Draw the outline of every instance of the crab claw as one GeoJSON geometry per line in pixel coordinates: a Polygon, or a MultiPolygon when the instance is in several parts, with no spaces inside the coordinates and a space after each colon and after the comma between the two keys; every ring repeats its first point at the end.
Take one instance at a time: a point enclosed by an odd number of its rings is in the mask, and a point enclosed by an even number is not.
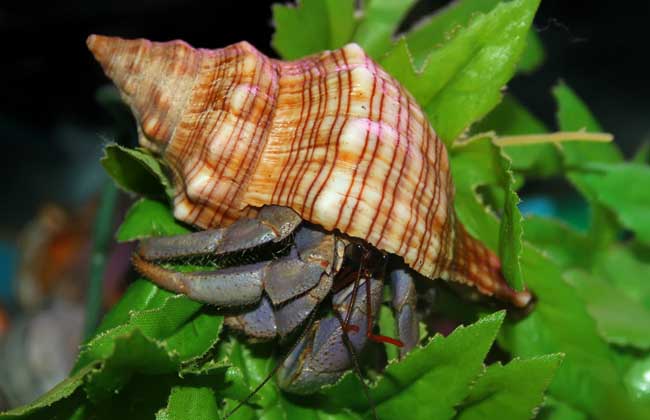
{"type": "Polygon", "coordinates": [[[355,353],[359,353],[368,341],[367,316],[366,312],[368,295],[364,293],[366,280],[371,282],[370,295],[372,307],[379,308],[382,298],[383,284],[382,280],[375,278],[362,280],[358,286],[359,292],[352,308],[350,323],[358,326],[358,331],[347,332],[349,341],[343,337],[343,321],[347,316],[347,312],[355,285],[351,284],[334,295],[333,300],[334,311],[338,312],[338,316],[331,316],[315,321],[310,329],[302,337],[281,366],[277,374],[278,382],[281,388],[292,393],[303,394],[313,393],[322,386],[336,382],[352,366],[353,360],[347,341],[355,353]]]}

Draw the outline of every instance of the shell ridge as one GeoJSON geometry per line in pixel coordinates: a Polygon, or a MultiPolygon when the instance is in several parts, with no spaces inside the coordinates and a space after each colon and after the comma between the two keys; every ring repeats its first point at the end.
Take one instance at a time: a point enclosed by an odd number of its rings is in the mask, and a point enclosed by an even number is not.
{"type": "MultiPolygon", "coordinates": [[[[309,75],[308,90],[303,88],[300,97],[301,97],[299,121],[299,126],[294,130],[287,162],[280,172],[278,180],[275,184],[271,199],[272,203],[277,203],[285,204],[281,202],[282,198],[282,193],[285,189],[294,168],[298,161],[300,140],[298,139],[303,139],[305,135],[305,131],[311,115],[312,101],[312,84],[313,76],[310,68],[308,72],[309,75]],[[307,101],[305,101],[305,95],[307,92],[307,101]],[[297,134],[300,129],[300,135],[297,134]],[[306,116],[303,114],[307,112],[306,116]]],[[[295,182],[295,178],[288,193],[286,205],[288,203],[289,197],[293,197],[292,193],[295,182]]],[[[306,63],[303,61],[297,63],[302,69],[306,69],[306,63]]],[[[320,79],[319,81],[319,95],[320,93],[320,79]]],[[[320,100],[319,102],[319,112],[320,110],[320,100]]],[[[306,84],[303,80],[303,86],[306,84]]]]}
{"type": "MultiPolygon", "coordinates": [[[[219,127],[228,114],[225,111],[218,114],[216,120],[210,125],[211,129],[205,130],[209,123],[210,112],[202,112],[199,117],[199,128],[191,131],[191,136],[187,141],[185,145],[186,153],[190,153],[195,142],[195,137],[205,132],[212,133],[215,127],[219,127]]],[[[194,159],[190,169],[185,168],[186,178],[186,192],[187,186],[194,178],[200,168],[209,161],[204,156],[209,152],[209,148],[207,144],[203,143],[199,149],[199,155],[194,159]]],[[[200,223],[198,221],[206,206],[194,206],[188,217],[194,226],[200,223]]],[[[218,87],[215,83],[209,91],[208,99],[203,101],[211,107],[219,90],[218,87]]],[[[210,196],[208,196],[202,200],[191,197],[188,190],[188,197],[192,203],[208,204],[207,202],[210,196]]],[[[213,164],[209,164],[212,178],[218,166],[218,162],[213,164]]],[[[219,62],[219,68],[217,72],[225,71],[226,67],[219,62]]],[[[239,45],[236,44],[231,47],[239,54],[239,45]]],[[[221,98],[221,104],[225,104],[226,95],[221,98]]],[[[220,50],[218,56],[225,55],[221,53],[226,50],[220,50]]],[[[184,161],[184,153],[180,158],[184,161]]],[[[237,74],[240,75],[242,72],[238,70],[237,74]]],[[[238,61],[237,66],[242,65],[238,61]]],[[[223,105],[218,109],[224,109],[223,105]]],[[[218,207],[222,203],[216,203],[218,207]]],[[[229,92],[231,86],[228,86],[229,92]]]]}
{"type": "MultiPolygon", "coordinates": [[[[329,156],[331,147],[328,143],[325,147],[325,155],[321,162],[315,175],[305,193],[304,200],[305,205],[302,210],[302,216],[304,217],[308,211],[309,215],[306,220],[312,220],[313,214],[313,210],[317,197],[315,193],[311,201],[311,206],[306,205],[310,200],[310,196],[317,182],[321,177],[329,156]]],[[[337,96],[336,94],[337,102],[335,117],[328,129],[328,134],[323,138],[328,139],[332,139],[332,132],[339,118],[341,107],[342,98],[340,72],[337,72],[337,96]]],[[[337,61],[336,54],[332,52],[331,55],[336,63],[337,61]]],[[[332,227],[325,224],[324,228],[330,228],[332,227]]],[[[316,135],[318,139],[319,134],[317,131],[316,135]]],[[[338,148],[338,144],[337,142],[336,148],[338,148]]],[[[313,147],[312,152],[313,157],[313,153],[313,147]]],[[[322,181],[326,182],[327,180],[322,181]]]]}
{"type": "MultiPolygon", "coordinates": [[[[324,63],[324,59],[329,56],[323,53],[314,63],[315,68],[318,69],[318,98],[316,116],[316,123],[312,124],[311,130],[309,134],[308,143],[308,149],[305,153],[305,157],[309,156],[301,162],[296,176],[293,179],[287,196],[291,198],[291,205],[295,210],[295,203],[296,199],[299,195],[298,191],[303,180],[310,168],[318,142],[318,138],[327,110],[326,101],[328,89],[327,88],[327,69],[324,63]]],[[[298,212],[302,215],[306,200],[306,195],[301,206],[298,212]]]]}
{"type": "MultiPolygon", "coordinates": [[[[260,165],[261,157],[268,143],[273,123],[277,109],[276,105],[280,91],[279,87],[280,75],[280,69],[277,63],[263,57],[273,73],[274,76],[270,82],[265,93],[267,100],[262,111],[262,115],[265,115],[269,104],[273,105],[270,110],[266,121],[262,129],[262,133],[259,137],[253,136],[253,138],[258,138],[253,153],[250,157],[252,165],[249,171],[246,171],[245,175],[235,195],[234,201],[240,203],[242,211],[246,206],[243,199],[248,189],[250,182],[260,165]],[[276,90],[272,100],[268,100],[273,90],[276,90]]],[[[254,134],[257,134],[257,130],[260,126],[256,126],[254,134]]]]}
{"type": "MultiPolygon", "coordinates": [[[[363,191],[368,183],[368,178],[372,172],[373,166],[377,160],[377,153],[380,147],[381,143],[383,124],[379,124],[377,133],[375,135],[376,138],[375,145],[362,181],[362,192],[360,195],[360,199],[363,195],[363,191]]],[[[364,240],[368,240],[369,236],[374,232],[374,225],[381,209],[381,206],[384,200],[386,190],[382,189],[380,202],[376,209],[372,219],[364,237],[364,240]]],[[[384,91],[386,82],[385,80],[381,79],[381,94],[378,115],[378,119],[380,122],[384,113],[384,106],[386,95],[384,91]]],[[[391,167],[394,160],[395,159],[391,159],[391,167]]],[[[385,181],[389,178],[386,175],[385,181]]],[[[380,243],[377,239],[376,243],[380,243]]]]}
{"type": "MultiPolygon", "coordinates": [[[[370,127],[367,127],[362,149],[357,161],[357,163],[354,167],[353,173],[341,207],[345,209],[353,188],[354,188],[360,164],[362,161],[369,143],[370,127]]],[[[366,118],[369,122],[372,118],[373,112],[373,104],[376,92],[376,78],[373,78],[373,82],[370,96],[368,100],[368,114],[366,118]]],[[[359,200],[361,196],[359,192],[359,196],[353,206],[348,217],[347,223],[345,228],[339,227],[341,231],[346,232],[349,230],[349,226],[358,205],[359,200]]],[[[340,226],[342,214],[341,211],[338,218],[336,219],[335,226],[340,226]]]]}
{"type": "MultiPolygon", "coordinates": [[[[204,56],[203,49],[198,49],[200,50],[195,50],[199,55],[195,61],[194,76],[190,84],[184,99],[182,109],[187,111],[187,106],[192,96],[192,92],[197,81],[200,73],[200,69],[204,56]]],[[[170,141],[165,144],[162,149],[161,154],[165,154],[172,140],[175,138],[176,132],[181,123],[183,115],[186,111],[183,111],[183,113],[179,115],[175,124],[173,124],[173,128],[170,134],[170,141]]]]}
{"type": "MultiPolygon", "coordinates": [[[[322,124],[326,108],[323,105],[323,98],[327,91],[327,86],[326,73],[321,61],[317,60],[313,65],[317,72],[317,81],[318,97],[316,115],[316,123],[312,124],[307,141],[307,147],[304,153],[307,154],[312,152],[312,157],[317,141],[318,133],[322,124]]],[[[296,149],[295,159],[289,169],[284,180],[288,180],[296,165],[299,165],[297,174],[292,181],[287,194],[286,203],[294,208],[300,182],[303,178],[310,165],[310,159],[304,159],[298,164],[298,158],[301,153],[301,143],[296,149]]],[[[310,68],[309,77],[309,98],[308,103],[307,116],[302,125],[302,131],[300,139],[304,139],[304,134],[309,122],[313,106],[312,102],[313,76],[310,68]]],[[[286,183],[281,190],[284,191],[286,183]]]]}
{"type": "MultiPolygon", "coordinates": [[[[196,134],[202,132],[207,117],[207,113],[201,113],[198,117],[198,121],[193,123],[194,127],[189,134],[189,138],[186,139],[177,157],[177,164],[180,168],[187,157],[188,157],[194,143],[195,136],[199,136],[196,134]]],[[[186,198],[191,202],[190,195],[187,186],[189,180],[194,174],[199,162],[201,162],[203,157],[203,152],[201,149],[198,159],[195,159],[193,165],[189,171],[179,170],[182,173],[187,171],[187,180],[185,177],[181,177],[183,182],[183,192],[186,198]]],[[[222,55],[222,50],[216,50],[212,54],[206,53],[206,58],[210,58],[219,57],[220,60],[222,55]]],[[[225,66],[218,66],[217,71],[217,77],[223,77],[223,73],[225,70],[225,66]]],[[[201,62],[196,76],[197,80],[201,75],[203,62],[201,62]]],[[[211,89],[209,92],[208,102],[211,102],[213,92],[211,89]]],[[[180,142],[181,139],[174,138],[172,141],[175,139],[180,142]]],[[[170,153],[170,158],[172,157],[170,153]]]]}
{"type": "MultiPolygon", "coordinates": [[[[245,127],[247,119],[255,108],[249,103],[254,102],[256,94],[249,89],[247,89],[245,98],[243,102],[246,106],[246,113],[237,118],[235,125],[229,135],[225,145],[223,145],[223,153],[220,153],[211,176],[214,182],[205,185],[204,189],[209,186],[209,191],[207,197],[211,197],[214,192],[215,188],[218,184],[217,180],[223,179],[224,173],[226,171],[228,162],[237,148],[237,139],[239,139],[245,127]],[[220,171],[215,178],[215,171],[220,171]]],[[[264,58],[261,62],[256,64],[256,68],[254,81],[256,86],[260,83],[263,72],[263,66],[264,58]]],[[[220,223],[223,218],[223,213],[213,211],[210,217],[209,225],[220,223]],[[215,220],[218,216],[219,220],[215,220]]],[[[229,91],[241,84],[244,72],[238,71],[236,81],[229,86],[229,91]]],[[[237,43],[238,51],[245,51],[255,54],[255,52],[250,51],[251,46],[247,43],[245,44],[237,43]]],[[[229,188],[219,207],[222,207],[224,201],[229,207],[233,203],[227,199],[231,192],[232,188],[229,188]]],[[[243,68],[245,60],[240,60],[240,64],[243,68]]],[[[255,126],[255,134],[259,128],[259,124],[255,126]]],[[[207,206],[202,208],[203,213],[207,206]]],[[[258,52],[256,55],[261,56],[258,52]]],[[[256,137],[252,136],[253,140],[256,137]]]]}
{"type": "MultiPolygon", "coordinates": [[[[421,165],[415,192],[411,198],[410,203],[411,208],[415,207],[415,217],[412,228],[410,231],[406,240],[407,248],[411,247],[412,241],[417,229],[416,223],[420,220],[420,208],[419,201],[416,201],[417,197],[421,197],[424,193],[425,183],[429,176],[429,166],[426,158],[428,155],[429,145],[429,141],[423,141],[425,149],[423,155],[423,160],[421,165]]],[[[414,261],[409,261],[408,252],[404,256],[405,261],[414,268],[417,263],[417,257],[414,261]]]]}
{"type": "MultiPolygon", "coordinates": [[[[402,123],[402,108],[401,106],[397,114],[396,131],[397,135],[395,149],[390,165],[387,176],[386,176],[382,187],[382,191],[385,191],[388,186],[388,181],[393,170],[399,148],[402,140],[402,136],[400,130],[402,123]]],[[[382,244],[387,225],[392,214],[396,200],[398,191],[397,185],[393,185],[392,196],[389,209],[386,213],[385,219],[381,227],[377,241],[378,244],[382,244]]],[[[400,161],[399,168],[399,172],[397,178],[399,181],[402,177],[406,157],[406,153],[404,153],[404,158],[400,161]]],[[[403,94],[401,89],[397,89],[399,97],[398,103],[403,106],[403,94]]],[[[375,219],[378,217],[379,211],[375,215],[375,219]]],[[[380,204],[380,208],[383,201],[383,195],[380,204]]],[[[407,117],[407,131],[408,129],[408,115],[407,117]]],[[[373,220],[373,224],[377,221],[373,220]]]]}
{"type": "MultiPolygon", "coordinates": [[[[421,242],[422,245],[426,244],[426,246],[421,246],[418,252],[416,259],[419,262],[421,258],[426,259],[426,253],[430,250],[432,245],[431,242],[434,238],[433,229],[441,204],[443,191],[440,173],[440,155],[442,142],[438,141],[434,141],[434,156],[436,157],[434,165],[434,188],[432,202],[433,200],[432,206],[428,206],[425,218],[425,224],[428,228],[424,230],[421,242]],[[423,252],[425,253],[424,257],[420,256],[423,252]]],[[[448,215],[445,215],[443,226],[447,224],[448,215]]],[[[441,247],[436,254],[440,255],[441,247]]],[[[435,272],[435,267],[431,270],[435,272]]],[[[444,226],[442,234],[444,235],[444,226]]]]}
{"type": "MultiPolygon", "coordinates": [[[[350,114],[351,94],[351,72],[348,67],[348,60],[346,56],[345,49],[340,49],[341,57],[345,65],[346,72],[339,71],[337,72],[338,84],[338,97],[346,96],[346,110],[341,123],[340,123],[336,137],[336,145],[334,151],[334,157],[330,165],[329,170],[318,191],[315,195],[310,208],[310,219],[313,218],[313,212],[317,201],[325,187],[331,179],[334,168],[336,164],[340,146],[341,137],[344,128],[348,123],[350,114]],[[347,95],[343,95],[341,75],[344,72],[347,79],[348,90],[347,95]]],[[[338,210],[338,218],[343,210],[343,205],[338,210]]],[[[336,123],[336,119],[331,128],[332,131],[336,123]]],[[[337,65],[339,61],[336,59],[337,65]]],[[[339,113],[337,109],[337,116],[339,113]]]]}

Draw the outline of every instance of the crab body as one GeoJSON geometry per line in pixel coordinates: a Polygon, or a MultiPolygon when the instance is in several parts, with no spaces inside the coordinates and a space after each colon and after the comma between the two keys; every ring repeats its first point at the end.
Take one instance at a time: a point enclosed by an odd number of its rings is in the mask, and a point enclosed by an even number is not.
{"type": "MultiPolygon", "coordinates": [[[[531,295],[513,291],[503,279],[498,258],[480,242],[469,235],[455,216],[453,204],[454,191],[446,149],[409,93],[355,44],[288,63],[269,58],[244,41],[218,50],[194,49],[182,41],[159,43],[91,35],[88,46],[137,116],[140,144],[164,159],[171,171],[175,188],[174,217],[206,230],[184,237],[150,239],[141,243],[135,261],[140,270],[162,286],[220,306],[254,305],[241,315],[229,318],[230,325],[256,337],[284,336],[304,321],[319,303],[331,294],[338,318],[317,319],[279,375],[288,388],[307,388],[332,380],[324,371],[339,374],[349,367],[349,360],[330,356],[345,350],[342,337],[349,323],[372,317],[367,308],[377,307],[384,280],[390,279],[394,286],[396,308],[406,350],[416,343],[413,277],[417,275],[460,282],[523,307],[531,295]],[[152,263],[158,260],[207,252],[223,254],[285,239],[290,232],[296,232],[290,254],[278,260],[213,273],[185,274],[170,272],[152,263]],[[401,259],[404,267],[385,276],[380,270],[364,277],[337,291],[331,287],[344,262],[345,248],[356,241],[401,259]]],[[[355,336],[372,336],[372,323],[368,322],[355,336]]],[[[362,348],[364,340],[352,341],[352,346],[362,348]]]]}

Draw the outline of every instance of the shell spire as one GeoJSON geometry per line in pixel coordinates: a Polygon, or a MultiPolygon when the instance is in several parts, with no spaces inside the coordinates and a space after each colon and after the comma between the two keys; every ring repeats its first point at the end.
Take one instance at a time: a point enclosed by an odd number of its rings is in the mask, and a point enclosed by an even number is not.
{"type": "Polygon", "coordinates": [[[160,152],[169,141],[173,131],[181,116],[195,76],[201,52],[196,50],[183,41],[174,41],[166,43],[157,43],[144,39],[127,40],[122,38],[91,35],[87,39],[88,47],[102,67],[106,75],[113,80],[125,102],[131,107],[139,123],[140,142],[145,146],[160,152]]]}

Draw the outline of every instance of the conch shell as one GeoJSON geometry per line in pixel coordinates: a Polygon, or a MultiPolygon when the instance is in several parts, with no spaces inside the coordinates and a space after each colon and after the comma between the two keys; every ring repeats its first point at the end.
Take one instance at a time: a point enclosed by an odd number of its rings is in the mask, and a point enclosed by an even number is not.
{"type": "Polygon", "coordinates": [[[245,41],[217,50],[195,49],[181,41],[158,43],[142,39],[132,40],[92,35],[87,40],[89,48],[132,109],[138,122],[140,144],[163,158],[172,170],[175,189],[174,214],[177,219],[202,228],[226,225],[242,217],[251,217],[263,205],[289,206],[307,221],[363,239],[381,250],[401,256],[413,269],[430,278],[440,277],[476,286],[482,293],[499,295],[523,307],[531,297],[527,292],[516,293],[503,281],[498,258],[481,243],[468,235],[455,216],[453,204],[454,191],[447,152],[413,97],[354,43],[289,63],[269,58],[245,41]]]}

